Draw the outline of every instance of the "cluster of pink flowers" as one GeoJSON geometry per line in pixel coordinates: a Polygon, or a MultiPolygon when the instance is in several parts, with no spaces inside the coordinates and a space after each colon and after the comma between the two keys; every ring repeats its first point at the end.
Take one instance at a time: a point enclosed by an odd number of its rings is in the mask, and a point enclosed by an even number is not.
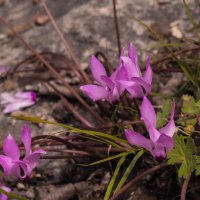
{"type": "MultiPolygon", "coordinates": [[[[30,177],[32,171],[38,164],[41,155],[46,154],[45,150],[39,149],[35,151],[32,151],[31,146],[31,134],[29,126],[25,124],[22,131],[21,136],[21,140],[24,146],[25,150],[25,155],[21,155],[20,152],[19,148],[12,134],[9,134],[3,142],[3,154],[0,155],[0,165],[2,169],[5,176],[16,177],[22,179],[24,179],[30,177]]],[[[10,188],[3,186],[1,186],[3,190],[10,192],[10,188]]],[[[2,194],[0,199],[6,200],[7,198],[6,196],[2,194]]]]}
{"type": "Polygon", "coordinates": [[[175,102],[173,102],[172,111],[170,120],[168,124],[162,128],[158,130],[156,128],[156,116],[155,111],[151,103],[147,97],[151,93],[152,71],[150,64],[150,58],[147,58],[146,65],[146,70],[143,76],[142,75],[140,68],[138,64],[137,53],[135,48],[133,44],[129,44],[128,52],[128,56],[124,56],[124,49],[122,49],[119,65],[115,71],[109,76],[108,76],[104,67],[96,57],[92,55],[90,62],[90,68],[94,79],[96,84],[84,85],[80,87],[83,93],[84,93],[90,98],[94,101],[105,100],[111,103],[119,101],[121,95],[126,91],[134,98],[143,98],[143,100],[140,109],[141,115],[141,119],[143,120],[150,137],[150,139],[148,139],[141,134],[136,132],[132,130],[125,130],[125,135],[130,144],[142,147],[149,151],[156,159],[162,159],[166,157],[166,152],[170,151],[173,147],[173,135],[175,131],[174,115],[175,109],[175,102]]]}

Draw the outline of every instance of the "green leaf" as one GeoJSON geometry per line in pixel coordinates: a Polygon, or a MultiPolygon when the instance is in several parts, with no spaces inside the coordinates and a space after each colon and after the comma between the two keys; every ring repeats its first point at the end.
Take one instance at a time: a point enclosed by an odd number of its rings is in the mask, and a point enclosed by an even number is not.
{"type": "Polygon", "coordinates": [[[104,200],[108,200],[112,191],[113,186],[117,177],[122,164],[123,164],[126,158],[126,156],[124,156],[119,160],[114,172],[112,177],[107,188],[106,193],[104,197],[104,200]]]}
{"type": "Polygon", "coordinates": [[[134,153],[135,150],[130,150],[130,151],[117,154],[117,155],[106,157],[108,158],[102,159],[101,160],[88,164],[78,164],[81,166],[88,166],[95,165],[108,161],[118,158],[124,156],[126,156],[131,153],[134,153]]]}
{"type": "Polygon", "coordinates": [[[196,102],[195,101],[194,97],[192,96],[187,95],[183,95],[182,100],[183,98],[182,111],[183,113],[188,114],[196,114],[200,113],[200,101],[196,102]]]}
{"type": "Polygon", "coordinates": [[[123,176],[117,186],[114,192],[115,193],[123,186],[129,176],[133,169],[135,165],[139,158],[143,155],[144,151],[142,150],[140,150],[135,156],[127,168],[123,176]]]}
{"type": "Polygon", "coordinates": [[[196,162],[195,171],[196,169],[195,174],[196,176],[200,175],[200,156],[196,156],[196,162]]]}
{"type": "Polygon", "coordinates": [[[159,128],[166,124],[168,116],[171,112],[172,108],[172,101],[170,100],[166,100],[163,105],[162,112],[158,112],[157,114],[156,121],[156,127],[159,128]]]}
{"type": "Polygon", "coordinates": [[[184,177],[182,178],[187,178],[193,171],[195,167],[195,164],[196,160],[194,155],[196,151],[196,147],[194,142],[192,138],[190,137],[185,137],[181,135],[179,137],[176,133],[174,136],[174,147],[167,155],[169,164],[177,164],[181,163],[181,165],[178,171],[178,174],[179,178],[184,177]]]}
{"type": "Polygon", "coordinates": [[[118,138],[118,137],[113,136],[109,134],[96,131],[86,130],[81,129],[68,125],[60,123],[53,122],[41,119],[37,117],[33,117],[17,116],[13,116],[16,118],[21,120],[28,121],[32,122],[37,123],[52,124],[53,125],[62,127],[68,129],[70,132],[77,133],[75,132],[82,133],[92,136],[97,136],[98,138],[109,139],[113,141],[121,143],[128,144],[128,142],[126,140],[118,138]]]}

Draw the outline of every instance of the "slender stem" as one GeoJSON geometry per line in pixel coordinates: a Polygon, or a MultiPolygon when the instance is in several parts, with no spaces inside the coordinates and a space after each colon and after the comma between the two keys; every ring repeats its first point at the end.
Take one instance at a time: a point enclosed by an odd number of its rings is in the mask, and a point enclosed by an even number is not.
{"type": "Polygon", "coordinates": [[[113,0],[113,8],[114,16],[115,28],[117,40],[118,50],[118,54],[120,57],[121,51],[120,35],[119,28],[117,15],[116,4],[116,0],[113,0]]]}
{"type": "Polygon", "coordinates": [[[40,0],[41,4],[46,12],[51,22],[60,38],[61,39],[66,50],[70,55],[75,64],[76,67],[82,76],[85,80],[85,81],[89,83],[91,82],[90,80],[84,71],[83,69],[82,71],[81,65],[79,61],[75,55],[71,47],[67,41],[59,27],[51,13],[50,10],[49,10],[47,5],[44,0],[40,0]]]}
{"type": "Polygon", "coordinates": [[[158,170],[159,170],[164,167],[168,166],[168,163],[162,163],[158,165],[151,168],[140,174],[134,178],[129,182],[123,186],[120,190],[113,195],[109,200],[114,200],[116,199],[124,192],[134,184],[140,180],[145,176],[158,170]]]}
{"type": "MultiPolygon", "coordinates": [[[[186,49],[181,50],[173,53],[175,54],[173,55],[180,55],[186,53],[190,51],[192,51],[200,49],[200,46],[193,46],[191,47],[190,47],[186,49]]],[[[150,64],[153,66],[163,62],[164,61],[168,60],[172,58],[172,56],[170,53],[169,55],[163,56],[161,57],[163,58],[158,59],[150,64]]]]}
{"type": "Polygon", "coordinates": [[[85,126],[94,127],[91,123],[76,110],[73,105],[71,105],[67,99],[61,94],[62,93],[58,91],[52,84],[48,83],[47,83],[49,86],[53,88],[53,89],[61,99],[62,100],[65,107],[73,113],[74,117],[85,125],[85,126]]]}
{"type": "Polygon", "coordinates": [[[11,30],[16,37],[38,58],[50,71],[53,75],[61,81],[66,87],[77,99],[100,123],[105,123],[105,121],[92,109],[91,108],[85,101],[77,92],[76,90],[72,88],[54,68],[50,65],[46,59],[42,56],[29,44],[24,40],[22,36],[18,34],[6,20],[1,16],[0,15],[0,20],[7,28],[11,30]]]}
{"type": "Polygon", "coordinates": [[[184,181],[183,186],[182,184],[181,196],[181,200],[185,200],[186,199],[186,195],[188,186],[191,176],[191,175],[187,177],[184,181]]]}

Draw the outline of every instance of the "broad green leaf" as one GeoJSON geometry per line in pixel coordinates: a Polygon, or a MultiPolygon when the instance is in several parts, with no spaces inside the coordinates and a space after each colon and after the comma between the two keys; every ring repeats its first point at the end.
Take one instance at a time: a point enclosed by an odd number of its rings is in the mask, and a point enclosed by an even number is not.
{"type": "Polygon", "coordinates": [[[171,112],[172,108],[172,101],[170,100],[166,100],[163,105],[162,112],[158,112],[157,114],[156,121],[156,127],[159,128],[166,124],[168,117],[168,116],[171,112]]]}
{"type": "Polygon", "coordinates": [[[124,156],[126,156],[131,153],[134,153],[135,150],[130,150],[130,151],[117,154],[117,155],[107,157],[107,158],[101,160],[88,164],[78,164],[81,166],[88,166],[95,165],[108,161],[118,158],[124,156]]]}
{"type": "Polygon", "coordinates": [[[123,164],[126,158],[126,156],[124,156],[119,160],[114,172],[112,177],[107,188],[106,193],[104,197],[104,200],[108,200],[111,194],[113,186],[117,177],[122,164],[123,164]]]}
{"type": "Polygon", "coordinates": [[[195,167],[195,157],[194,155],[196,151],[196,147],[194,142],[192,138],[190,137],[185,137],[181,135],[179,136],[176,134],[175,133],[174,140],[174,147],[167,155],[169,164],[180,164],[181,162],[181,165],[178,171],[178,175],[181,179],[181,177],[186,178],[192,173],[195,167]]]}
{"type": "Polygon", "coordinates": [[[68,125],[60,123],[53,122],[45,120],[39,119],[41,118],[33,117],[17,116],[15,116],[15,118],[36,123],[52,124],[53,125],[62,127],[67,129],[71,132],[77,133],[75,132],[87,134],[88,135],[96,137],[94,136],[96,136],[109,139],[114,140],[116,142],[127,144],[129,143],[127,141],[111,135],[109,134],[96,131],[89,130],[85,130],[81,129],[68,125]]]}
{"type": "Polygon", "coordinates": [[[144,151],[142,150],[140,150],[135,156],[127,168],[123,176],[117,186],[114,192],[115,193],[123,186],[129,176],[133,169],[135,165],[139,158],[143,155],[144,151]]]}
{"type": "Polygon", "coordinates": [[[2,193],[6,195],[9,199],[23,200],[29,200],[27,198],[23,197],[22,197],[11,192],[8,192],[1,188],[0,189],[0,193],[2,193]]]}
{"type": "Polygon", "coordinates": [[[194,97],[192,96],[187,95],[183,95],[182,100],[183,98],[182,111],[183,113],[188,114],[196,114],[200,113],[200,101],[196,102],[195,101],[194,97]]]}
{"type": "Polygon", "coordinates": [[[200,175],[200,156],[196,156],[196,162],[195,171],[196,169],[195,174],[196,176],[200,175]]]}

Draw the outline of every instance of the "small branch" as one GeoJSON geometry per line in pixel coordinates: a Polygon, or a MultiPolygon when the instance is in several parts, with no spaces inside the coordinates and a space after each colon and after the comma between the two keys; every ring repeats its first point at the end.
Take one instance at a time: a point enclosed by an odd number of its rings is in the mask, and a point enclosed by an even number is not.
{"type": "Polygon", "coordinates": [[[73,114],[77,120],[78,120],[84,124],[85,126],[94,127],[91,123],[76,110],[69,102],[61,93],[61,92],[58,91],[52,84],[48,83],[47,83],[56,93],[61,99],[64,105],[67,109],[68,111],[69,109],[72,114],[73,112],[73,114]]]}
{"type": "Polygon", "coordinates": [[[116,0],[113,0],[113,9],[114,15],[115,29],[117,40],[118,50],[118,54],[120,57],[121,51],[120,35],[119,28],[117,15],[116,4],[116,0]]]}
{"type": "Polygon", "coordinates": [[[191,176],[191,175],[185,179],[183,185],[182,184],[181,196],[181,200],[185,200],[186,199],[186,195],[188,186],[191,176]]]}
{"type": "Polygon", "coordinates": [[[48,7],[44,0],[40,0],[41,4],[46,12],[52,24],[60,38],[63,43],[64,46],[67,52],[69,52],[70,55],[75,64],[75,65],[79,72],[85,80],[88,83],[92,82],[90,80],[84,71],[83,69],[82,71],[81,65],[79,61],[76,56],[75,56],[73,51],[71,47],[65,38],[63,34],[55,20],[50,11],[48,8],[48,7]]]}
{"type": "Polygon", "coordinates": [[[92,115],[101,123],[105,123],[105,121],[100,117],[98,113],[96,113],[78,93],[75,89],[71,87],[57,71],[49,64],[47,60],[36,51],[31,45],[26,42],[22,36],[18,34],[6,20],[1,16],[0,17],[0,22],[4,24],[20,41],[36,56],[49,70],[54,76],[56,78],[60,80],[65,86],[77,99],[91,114],[92,115]]]}
{"type": "Polygon", "coordinates": [[[168,163],[162,163],[158,165],[151,168],[140,174],[134,178],[129,182],[123,186],[120,190],[113,195],[109,200],[113,200],[117,199],[120,195],[128,189],[134,184],[140,180],[145,176],[167,166],[168,166],[168,163]]]}

